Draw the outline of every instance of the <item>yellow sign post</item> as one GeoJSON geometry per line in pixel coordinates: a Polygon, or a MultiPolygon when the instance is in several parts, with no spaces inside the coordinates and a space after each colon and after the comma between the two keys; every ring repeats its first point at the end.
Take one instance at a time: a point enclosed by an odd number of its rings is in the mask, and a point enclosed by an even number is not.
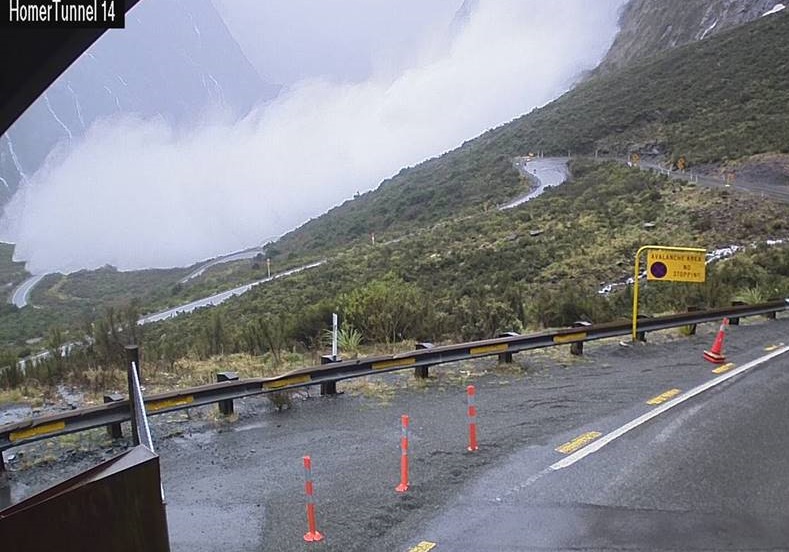
{"type": "Polygon", "coordinates": [[[643,251],[648,251],[646,276],[648,281],[673,281],[703,283],[706,277],[706,249],[649,245],[639,248],[635,257],[633,307],[632,322],[632,340],[636,342],[639,289],[639,260],[643,251]]]}

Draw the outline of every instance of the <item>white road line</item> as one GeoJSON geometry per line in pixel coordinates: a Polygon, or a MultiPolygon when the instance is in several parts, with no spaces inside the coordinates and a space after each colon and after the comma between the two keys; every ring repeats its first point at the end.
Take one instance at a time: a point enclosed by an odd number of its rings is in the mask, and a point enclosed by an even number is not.
{"type": "Polygon", "coordinates": [[[563,469],[570,466],[589,455],[599,450],[621,436],[672,408],[719,384],[724,382],[750,369],[789,351],[789,346],[785,346],[770,353],[747,363],[738,368],[698,386],[622,426],[567,457],[551,465],[548,469],[555,470],[563,469]]]}

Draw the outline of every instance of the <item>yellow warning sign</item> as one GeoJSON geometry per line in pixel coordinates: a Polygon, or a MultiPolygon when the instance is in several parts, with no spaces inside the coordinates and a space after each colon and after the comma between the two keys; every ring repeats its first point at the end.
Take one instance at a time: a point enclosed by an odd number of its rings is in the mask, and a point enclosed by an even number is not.
{"type": "Polygon", "coordinates": [[[705,252],[681,251],[662,249],[652,249],[648,251],[647,264],[647,279],[651,281],[671,281],[704,283],[706,275],[706,265],[705,252]]]}

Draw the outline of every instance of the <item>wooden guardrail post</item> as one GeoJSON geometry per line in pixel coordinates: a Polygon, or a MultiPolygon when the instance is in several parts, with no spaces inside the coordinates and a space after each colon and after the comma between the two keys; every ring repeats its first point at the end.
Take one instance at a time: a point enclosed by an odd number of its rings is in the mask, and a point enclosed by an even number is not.
{"type": "Polygon", "coordinates": [[[136,410],[133,398],[134,386],[131,369],[136,368],[138,379],[141,382],[140,374],[139,349],[137,345],[125,346],[127,364],[128,362],[127,373],[127,381],[132,433],[133,442],[136,446],[140,444],[139,428],[137,426],[137,421],[136,410]]]}
{"type": "MultiPolygon", "coordinates": [[[[578,341],[570,343],[570,354],[576,356],[582,356],[584,347],[584,341],[578,341]]],[[[577,321],[573,323],[572,327],[583,327],[583,328],[593,325],[587,321],[577,321]]]]}
{"type": "MultiPolygon", "coordinates": [[[[498,363],[504,363],[508,364],[513,362],[513,352],[503,352],[498,355],[498,363]]],[[[498,335],[498,337],[516,337],[520,335],[519,333],[515,332],[505,332],[498,335]]]]}
{"type": "MultiPolygon", "coordinates": [[[[336,381],[327,381],[321,383],[320,392],[321,396],[334,396],[337,394],[336,385],[336,381]]],[[[322,355],[320,359],[321,361],[321,365],[332,364],[330,363],[340,362],[340,358],[333,355],[322,355]]]]}
{"type": "MultiPolygon", "coordinates": [[[[414,374],[416,378],[421,379],[427,379],[429,375],[429,366],[425,365],[423,366],[417,366],[414,370],[414,374]]],[[[416,344],[416,349],[419,350],[431,349],[434,348],[434,344],[429,342],[421,342],[416,344]]]]}
{"type": "MultiPolygon", "coordinates": [[[[639,330],[636,334],[636,340],[640,342],[644,342],[645,343],[647,341],[646,336],[646,331],[644,330],[639,330]]],[[[638,314],[637,319],[641,320],[642,319],[646,319],[650,318],[649,316],[645,315],[639,315],[638,314]]]]}
{"type": "MultiPolygon", "coordinates": [[[[696,335],[697,328],[697,324],[693,323],[686,326],[687,330],[687,335],[689,336],[696,335]]],[[[696,312],[700,310],[700,307],[696,306],[687,306],[687,312],[696,312]]]]}
{"type": "MultiPolygon", "coordinates": [[[[123,437],[122,426],[120,422],[109,424],[106,427],[108,435],[113,439],[119,439],[123,437]]],[[[112,393],[103,396],[103,400],[104,404],[122,401],[124,398],[121,394],[117,393],[112,393]]]]}
{"type": "MultiPolygon", "coordinates": [[[[218,402],[218,407],[221,414],[225,416],[231,416],[234,412],[234,403],[233,399],[226,399],[218,402]]],[[[216,374],[216,379],[217,383],[229,381],[236,381],[240,379],[237,372],[227,371],[225,372],[220,372],[216,374]]]]}
{"type": "MultiPolygon", "coordinates": [[[[729,317],[729,325],[732,326],[739,326],[740,320],[740,316],[735,316],[737,317],[729,317]]],[[[748,304],[743,301],[736,300],[731,302],[731,306],[740,306],[748,304]]]]}
{"type": "Polygon", "coordinates": [[[4,509],[11,504],[11,491],[2,451],[0,451],[0,510],[4,509]]]}

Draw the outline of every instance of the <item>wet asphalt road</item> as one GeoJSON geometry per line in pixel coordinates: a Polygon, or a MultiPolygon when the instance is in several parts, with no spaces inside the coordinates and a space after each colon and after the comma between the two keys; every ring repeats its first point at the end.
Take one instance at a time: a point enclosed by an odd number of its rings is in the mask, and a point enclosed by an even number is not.
{"type": "MultiPolygon", "coordinates": [[[[438,543],[440,551],[491,550],[789,550],[789,431],[789,355],[784,354],[771,361],[683,403],[570,466],[556,470],[543,469],[562,456],[549,447],[525,448],[515,453],[503,465],[480,478],[419,533],[422,539],[438,543]]],[[[593,421],[589,426],[607,432],[619,425],[620,416],[593,421]]],[[[644,405],[633,410],[634,417],[655,406],[644,405]]]]}
{"type": "MultiPolygon", "coordinates": [[[[425,384],[414,383],[409,374],[381,375],[379,381],[399,389],[376,396],[347,394],[332,398],[312,397],[281,413],[265,412],[266,399],[239,401],[241,420],[207,429],[159,440],[173,551],[279,551],[302,550],[407,550],[422,540],[437,542],[440,550],[622,549],[739,549],[757,544],[779,548],[789,541],[774,520],[788,513],[779,502],[789,494],[781,475],[788,467],[777,452],[785,447],[786,409],[780,398],[789,383],[783,375],[784,360],[761,366],[670,411],[569,468],[529,483],[535,475],[564,456],[553,449],[587,431],[607,432],[651,409],[644,401],[673,387],[685,391],[716,377],[700,354],[711,342],[713,325],[706,325],[692,338],[656,338],[650,344],[624,348],[612,343],[587,344],[587,353],[581,360],[555,350],[516,355],[516,368],[483,361],[431,369],[432,379],[425,384]],[[308,545],[301,540],[306,529],[301,456],[313,456],[319,530],[327,536],[324,544],[308,545]],[[399,415],[411,414],[411,488],[403,495],[393,492],[398,480],[399,415]],[[474,382],[478,390],[480,452],[466,453],[465,384],[474,382]]],[[[726,347],[730,360],[740,364],[764,354],[764,347],[784,341],[789,329],[789,318],[731,328],[726,347]]]]}
{"type": "MultiPolygon", "coordinates": [[[[665,413],[568,468],[534,479],[536,475],[565,456],[553,449],[588,431],[608,432],[654,408],[644,401],[674,387],[684,392],[717,377],[700,355],[711,344],[716,324],[706,324],[695,337],[680,337],[677,330],[648,335],[649,344],[623,348],[614,341],[586,343],[584,358],[570,357],[567,346],[517,354],[513,365],[498,365],[492,358],[431,368],[431,380],[419,384],[408,371],[339,383],[340,397],[295,399],[292,409],[276,413],[267,398],[258,397],[235,401],[239,420],[219,420],[213,407],[151,418],[155,444],[160,454],[172,546],[174,552],[342,550],[406,551],[423,540],[439,543],[435,550],[488,550],[739,549],[761,546],[789,550],[789,542],[779,521],[788,519],[785,450],[789,408],[781,399],[789,385],[786,359],[762,365],[665,413]],[[326,535],[325,543],[308,545],[301,539],[306,529],[301,456],[312,455],[319,530],[326,535]],[[400,417],[405,412],[411,416],[411,488],[403,496],[393,491],[398,482],[400,417]],[[478,453],[466,453],[465,386],[470,382],[476,384],[480,445],[478,453]]],[[[101,430],[80,435],[77,449],[62,453],[50,440],[13,450],[22,462],[10,461],[11,499],[18,500],[124,449],[124,442],[111,444],[101,430]],[[51,459],[23,469],[22,464],[45,455],[51,459]]],[[[772,321],[757,317],[729,331],[725,350],[730,360],[740,365],[764,354],[764,347],[789,341],[789,316],[772,321]]]]}

